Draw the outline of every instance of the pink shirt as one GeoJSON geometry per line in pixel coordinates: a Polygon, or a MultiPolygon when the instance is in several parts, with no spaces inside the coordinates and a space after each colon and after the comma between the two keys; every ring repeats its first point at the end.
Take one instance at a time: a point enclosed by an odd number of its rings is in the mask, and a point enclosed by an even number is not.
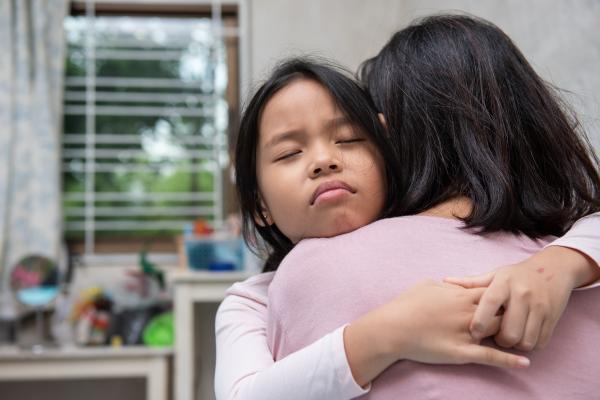
{"type": "MultiPolygon", "coordinates": [[[[275,362],[267,345],[267,313],[268,289],[275,273],[263,273],[233,285],[218,310],[216,320],[216,355],[215,388],[217,399],[258,400],[284,399],[289,400],[350,399],[366,392],[357,385],[352,378],[345,354],[343,343],[343,326],[338,327],[313,343],[280,361],[275,362]]],[[[600,213],[581,220],[563,237],[552,243],[577,249],[585,253],[600,264],[600,213]]]]}
{"type": "MultiPolygon", "coordinates": [[[[480,236],[461,229],[462,221],[420,215],[378,221],[348,234],[328,239],[304,240],[289,254],[279,268],[269,288],[267,339],[275,360],[280,360],[314,342],[324,335],[391,300],[404,290],[424,279],[440,280],[447,276],[465,276],[485,273],[498,266],[515,263],[540,250],[551,238],[536,241],[523,236],[502,233],[480,236]]],[[[510,370],[474,365],[450,366],[430,365],[406,361],[396,363],[381,374],[373,383],[371,391],[363,398],[382,399],[408,398],[413,399],[588,399],[596,397],[600,367],[600,291],[585,291],[574,293],[548,347],[529,354],[533,365],[525,370],[510,370]]]]}

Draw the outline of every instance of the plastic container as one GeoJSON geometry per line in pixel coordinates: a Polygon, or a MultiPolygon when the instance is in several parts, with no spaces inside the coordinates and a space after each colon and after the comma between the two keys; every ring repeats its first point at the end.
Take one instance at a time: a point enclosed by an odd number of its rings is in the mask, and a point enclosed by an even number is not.
{"type": "Polygon", "coordinates": [[[233,238],[225,237],[224,238],[211,236],[193,237],[184,237],[184,247],[188,268],[196,270],[217,270],[221,271],[230,270],[242,270],[244,265],[244,251],[243,240],[237,237],[233,238]]]}

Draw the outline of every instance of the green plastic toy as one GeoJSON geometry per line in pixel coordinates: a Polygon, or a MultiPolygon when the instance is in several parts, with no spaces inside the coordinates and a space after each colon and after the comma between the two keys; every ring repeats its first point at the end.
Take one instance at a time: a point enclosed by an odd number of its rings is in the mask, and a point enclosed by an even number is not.
{"type": "Polygon", "coordinates": [[[143,341],[145,345],[153,347],[169,347],[174,345],[174,318],[172,312],[167,312],[156,316],[150,320],[150,321],[144,329],[143,334],[143,341]]]}

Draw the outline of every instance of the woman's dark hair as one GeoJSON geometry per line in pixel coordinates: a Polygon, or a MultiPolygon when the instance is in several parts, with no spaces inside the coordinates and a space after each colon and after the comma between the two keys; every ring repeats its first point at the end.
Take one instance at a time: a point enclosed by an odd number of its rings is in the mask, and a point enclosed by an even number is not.
{"type": "Polygon", "coordinates": [[[269,226],[263,215],[256,171],[256,157],[259,140],[259,126],[262,112],[268,102],[277,92],[291,83],[300,79],[309,79],[318,83],[328,91],[337,106],[348,118],[354,127],[369,136],[381,155],[385,164],[387,191],[385,204],[382,216],[386,215],[392,207],[397,197],[397,180],[398,163],[387,139],[386,133],[378,117],[376,109],[368,93],[352,78],[350,73],[326,61],[306,58],[294,58],[285,61],[275,68],[268,79],[263,83],[252,97],[243,114],[236,142],[235,157],[235,167],[236,185],[242,216],[244,238],[252,249],[266,251],[268,257],[263,271],[275,271],[281,261],[294,245],[274,224],[269,226]],[[259,249],[256,233],[266,242],[267,246],[259,249]],[[261,219],[262,224],[256,223],[256,218],[261,219]]]}
{"type": "Polygon", "coordinates": [[[600,182],[597,159],[574,114],[559,98],[555,89],[540,78],[508,36],[492,23],[477,18],[460,15],[443,15],[425,18],[396,33],[377,56],[365,62],[359,72],[360,80],[367,86],[379,110],[385,115],[391,142],[399,156],[402,167],[399,171],[401,192],[396,204],[395,215],[416,214],[456,196],[466,196],[473,201],[472,213],[464,219],[466,225],[484,233],[502,230],[524,233],[531,237],[562,234],[577,219],[600,208],[600,182]]]}

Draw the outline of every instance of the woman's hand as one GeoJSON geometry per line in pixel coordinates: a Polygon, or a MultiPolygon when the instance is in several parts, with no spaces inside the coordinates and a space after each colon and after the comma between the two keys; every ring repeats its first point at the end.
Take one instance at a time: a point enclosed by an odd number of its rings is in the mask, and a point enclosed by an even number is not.
{"type": "Polygon", "coordinates": [[[475,340],[484,337],[497,323],[497,315],[503,312],[500,328],[495,337],[497,344],[507,348],[513,347],[527,351],[547,345],[569,299],[572,289],[591,282],[600,276],[600,269],[593,261],[577,251],[559,246],[551,246],[520,263],[502,267],[484,275],[467,278],[445,278],[446,282],[460,285],[466,288],[487,288],[480,301],[470,325],[470,330],[475,340]]]}
{"type": "MultiPolygon", "coordinates": [[[[474,339],[469,332],[469,326],[481,296],[486,290],[482,288],[466,289],[455,285],[426,281],[412,287],[393,300],[366,314],[348,326],[344,333],[344,342],[349,363],[356,382],[364,386],[395,361],[404,359],[433,364],[458,364],[475,363],[501,367],[521,368],[529,365],[529,359],[479,344],[479,340],[474,339]]],[[[491,334],[499,329],[500,317],[494,317],[489,322],[488,328],[491,334]]]]}

